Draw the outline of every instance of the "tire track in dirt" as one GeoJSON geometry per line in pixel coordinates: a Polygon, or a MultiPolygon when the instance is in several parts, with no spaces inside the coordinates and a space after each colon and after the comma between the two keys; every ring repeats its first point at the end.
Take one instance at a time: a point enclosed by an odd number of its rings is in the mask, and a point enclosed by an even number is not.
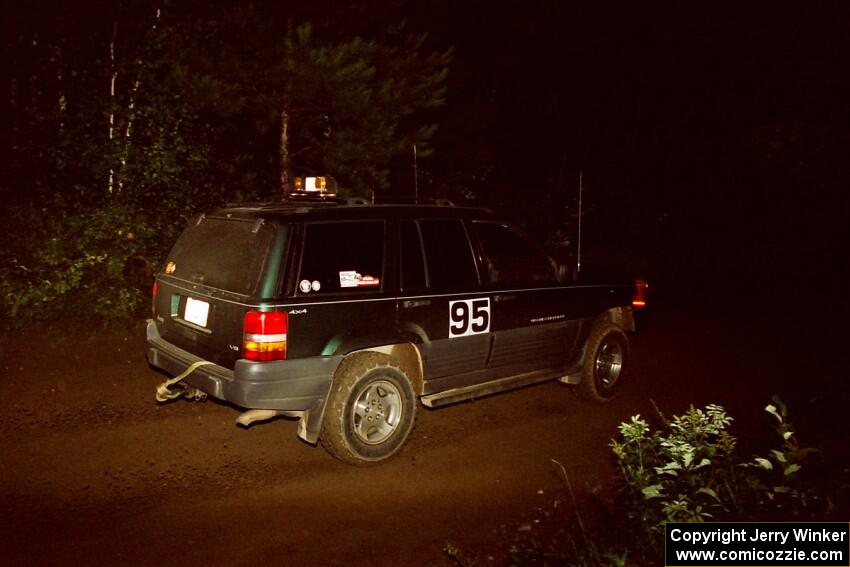
{"type": "MultiPolygon", "coordinates": [[[[258,561],[312,565],[365,565],[388,561],[396,564],[449,565],[442,548],[449,540],[471,555],[481,552],[503,558],[520,524],[536,531],[534,520],[556,502],[567,503],[556,459],[565,466],[581,502],[586,502],[592,489],[611,490],[612,464],[608,444],[619,423],[635,413],[650,415],[654,398],[666,413],[678,413],[691,404],[724,403],[737,418],[740,410],[757,415],[773,390],[798,398],[815,382],[799,385],[800,363],[774,355],[773,336],[690,312],[660,313],[647,329],[632,339],[634,370],[622,396],[605,406],[580,402],[562,385],[551,383],[433,411],[422,408],[410,441],[394,461],[366,470],[348,466],[297,439],[295,421],[282,419],[244,429],[233,425],[238,411],[224,404],[177,401],[158,407],[152,389],[165,378],[148,367],[142,354],[142,337],[119,333],[65,337],[52,355],[33,359],[26,350],[32,337],[19,337],[4,346],[0,393],[0,500],[6,513],[0,517],[0,565],[214,564],[219,565],[255,565],[258,561]]],[[[831,400],[832,414],[811,416],[840,425],[839,402],[831,400]]]]}

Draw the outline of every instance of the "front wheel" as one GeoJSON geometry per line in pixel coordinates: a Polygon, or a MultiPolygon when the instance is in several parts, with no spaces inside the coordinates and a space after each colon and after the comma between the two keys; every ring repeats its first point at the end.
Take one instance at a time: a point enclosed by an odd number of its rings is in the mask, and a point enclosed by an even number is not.
{"type": "Polygon", "coordinates": [[[356,355],[342,363],[335,376],[322,425],[321,441],[324,448],[334,456],[345,462],[360,466],[375,464],[388,459],[399,451],[412,430],[416,415],[416,397],[410,380],[400,368],[394,365],[391,357],[380,353],[370,352],[356,355]]]}
{"type": "Polygon", "coordinates": [[[576,389],[577,393],[583,398],[599,402],[607,402],[614,398],[622,385],[629,360],[629,345],[627,336],[622,329],[608,321],[598,321],[591,330],[585,349],[585,355],[582,373],[582,378],[576,389]]]}

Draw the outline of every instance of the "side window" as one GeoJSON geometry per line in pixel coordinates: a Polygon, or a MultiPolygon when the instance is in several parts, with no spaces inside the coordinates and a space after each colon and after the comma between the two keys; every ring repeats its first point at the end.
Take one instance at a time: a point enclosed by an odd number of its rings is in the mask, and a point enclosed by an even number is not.
{"type": "Polygon", "coordinates": [[[401,265],[401,286],[403,291],[417,290],[425,288],[427,282],[421,241],[418,226],[412,221],[402,221],[400,225],[401,265]]]}
{"type": "Polygon", "coordinates": [[[554,283],[557,278],[549,258],[545,254],[514,229],[506,225],[492,222],[475,222],[474,226],[483,252],[485,270],[491,283],[501,284],[554,283]]]}
{"type": "Polygon", "coordinates": [[[376,291],[381,289],[384,260],[384,223],[379,221],[312,223],[305,226],[304,244],[301,267],[297,283],[297,291],[299,295],[319,293],[376,291]]]}
{"type": "Polygon", "coordinates": [[[460,220],[420,220],[419,224],[424,245],[429,287],[433,289],[441,289],[455,287],[474,286],[478,285],[478,278],[470,245],[464,226],[460,220]]]}

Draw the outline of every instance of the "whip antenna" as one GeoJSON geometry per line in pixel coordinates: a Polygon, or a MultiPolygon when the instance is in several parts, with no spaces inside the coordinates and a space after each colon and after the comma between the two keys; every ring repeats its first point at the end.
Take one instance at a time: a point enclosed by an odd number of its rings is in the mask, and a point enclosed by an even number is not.
{"type": "Polygon", "coordinates": [[[579,176],[578,197],[578,212],[577,235],[577,247],[576,266],[575,277],[578,277],[581,267],[581,244],[582,222],[582,204],[583,182],[583,173],[580,168],[579,176]]]}
{"type": "Polygon", "coordinates": [[[415,199],[418,203],[418,173],[417,152],[417,148],[415,143],[413,146],[413,151],[414,177],[414,181],[415,199]]]}

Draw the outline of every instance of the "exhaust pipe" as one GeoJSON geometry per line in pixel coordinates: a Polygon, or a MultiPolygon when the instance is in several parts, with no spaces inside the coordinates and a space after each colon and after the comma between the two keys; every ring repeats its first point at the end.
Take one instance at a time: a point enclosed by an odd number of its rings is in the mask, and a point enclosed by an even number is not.
{"type": "Polygon", "coordinates": [[[257,421],[266,421],[284,413],[278,410],[262,409],[251,409],[239,415],[236,420],[236,424],[240,425],[244,427],[248,427],[253,423],[257,421]]]}

